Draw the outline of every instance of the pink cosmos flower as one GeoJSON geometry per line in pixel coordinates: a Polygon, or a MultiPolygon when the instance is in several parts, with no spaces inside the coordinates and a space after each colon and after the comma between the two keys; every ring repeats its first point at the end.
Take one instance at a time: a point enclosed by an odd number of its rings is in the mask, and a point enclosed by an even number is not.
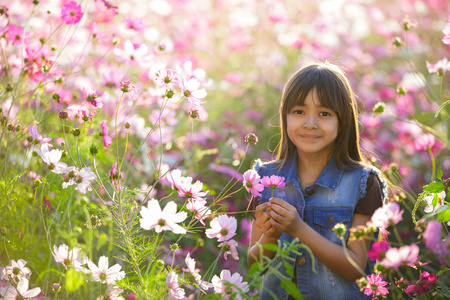
{"type": "Polygon", "coordinates": [[[223,215],[219,215],[219,216],[213,219],[210,223],[210,228],[205,231],[207,238],[218,238],[218,242],[226,241],[230,239],[236,235],[237,225],[237,219],[232,216],[223,215]]]}
{"type": "Polygon", "coordinates": [[[426,293],[435,287],[438,286],[436,274],[423,271],[420,275],[419,279],[416,284],[412,285],[410,285],[406,288],[405,292],[410,295],[422,295],[426,293]]]}
{"type": "Polygon", "coordinates": [[[108,265],[109,267],[108,257],[102,255],[99,260],[98,267],[88,259],[87,264],[91,271],[92,279],[93,281],[97,281],[102,283],[113,284],[118,280],[122,280],[125,276],[125,271],[120,271],[122,267],[118,263],[108,269],[108,265]]]}
{"type": "Polygon", "coordinates": [[[388,284],[388,283],[382,280],[382,276],[379,274],[371,274],[366,277],[368,282],[367,286],[365,288],[364,293],[368,296],[372,295],[377,296],[381,295],[385,296],[389,293],[388,289],[384,287],[388,284]]]}
{"type": "Polygon", "coordinates": [[[129,29],[130,29],[134,30],[138,32],[142,32],[145,28],[145,26],[142,21],[142,19],[137,18],[133,18],[129,17],[131,18],[124,18],[123,21],[127,27],[129,29]]]}
{"type": "MultiPolygon", "coordinates": [[[[108,285],[104,295],[103,298],[99,298],[103,300],[109,299],[107,300],[124,300],[126,299],[121,296],[124,290],[119,288],[119,287],[112,285],[108,285]]],[[[97,299],[99,299],[98,297],[97,299]]],[[[129,297],[128,299],[130,299],[129,297]]]]}
{"type": "Polygon", "coordinates": [[[147,230],[154,229],[158,233],[164,230],[168,230],[173,232],[177,234],[185,234],[186,230],[181,226],[177,224],[183,221],[188,217],[186,212],[177,212],[177,206],[175,202],[171,201],[167,203],[162,211],[159,202],[159,201],[155,199],[151,199],[148,203],[148,207],[142,206],[140,213],[142,217],[140,220],[140,224],[143,229],[147,230]]]}
{"type": "Polygon", "coordinates": [[[193,213],[194,218],[198,220],[199,220],[202,225],[205,225],[204,219],[208,218],[211,213],[211,211],[206,205],[206,201],[188,201],[186,204],[186,208],[193,213]]]}
{"type": "Polygon", "coordinates": [[[100,125],[101,129],[101,134],[100,134],[103,138],[103,145],[105,150],[108,149],[106,148],[112,144],[112,138],[108,135],[109,133],[107,127],[107,122],[109,122],[105,119],[103,120],[102,120],[100,125]]]}
{"type": "Polygon", "coordinates": [[[29,284],[29,280],[25,278],[23,278],[23,279],[19,281],[16,289],[14,286],[10,285],[4,287],[0,287],[0,294],[4,300],[29,299],[30,299],[37,296],[41,291],[42,290],[38,287],[28,290],[29,284]]]}
{"type": "Polygon", "coordinates": [[[67,25],[76,24],[80,21],[83,15],[81,8],[80,4],[79,6],[75,1],[71,1],[63,4],[63,6],[61,10],[61,18],[67,25]]]}
{"type": "Polygon", "coordinates": [[[181,178],[180,182],[178,184],[178,194],[180,197],[184,197],[188,199],[188,201],[204,201],[206,200],[202,197],[205,197],[209,191],[202,191],[203,186],[203,182],[197,181],[193,184],[192,183],[192,178],[181,178]]]}
{"type": "Polygon", "coordinates": [[[35,140],[42,144],[44,144],[49,142],[53,139],[51,138],[45,138],[40,134],[39,134],[37,130],[37,126],[36,124],[32,126],[28,126],[29,132],[33,138],[35,140]]]}
{"type": "Polygon", "coordinates": [[[88,87],[84,87],[82,88],[83,96],[86,100],[92,107],[92,108],[97,109],[103,107],[103,103],[100,101],[98,92],[88,87]]]}
{"type": "Polygon", "coordinates": [[[389,268],[398,269],[399,266],[404,263],[414,263],[418,260],[419,248],[416,244],[412,244],[408,246],[403,246],[399,248],[391,248],[385,252],[385,257],[382,262],[382,263],[385,268],[389,268]]]}
{"type": "Polygon", "coordinates": [[[391,226],[396,224],[402,220],[402,215],[404,211],[400,209],[399,203],[394,202],[390,202],[385,204],[381,207],[377,209],[371,217],[371,221],[372,225],[378,228],[386,228],[391,225],[391,226]]]}
{"type": "Polygon", "coordinates": [[[220,279],[216,274],[212,279],[212,285],[213,283],[215,293],[221,294],[224,299],[230,299],[231,296],[236,295],[233,299],[240,300],[242,299],[241,293],[245,293],[248,292],[248,283],[243,281],[243,277],[237,272],[232,275],[229,270],[223,270],[220,274],[220,279]]]}
{"type": "Polygon", "coordinates": [[[122,174],[118,172],[117,165],[117,161],[112,167],[109,174],[110,178],[110,179],[113,183],[116,188],[118,184],[118,179],[120,179],[122,175],[122,174]]]}
{"type": "Polygon", "coordinates": [[[179,79],[177,74],[176,71],[170,69],[166,69],[164,70],[159,70],[156,74],[155,81],[160,85],[170,89],[171,88],[175,85],[175,86],[179,84],[178,83],[179,79]]]}
{"type": "Polygon", "coordinates": [[[197,284],[204,290],[208,290],[212,285],[211,283],[204,281],[201,279],[201,275],[198,272],[199,270],[195,268],[196,261],[192,258],[190,257],[190,253],[188,253],[185,259],[185,262],[188,268],[188,270],[192,275],[197,284]]]}
{"type": "Polygon", "coordinates": [[[429,133],[423,135],[422,136],[415,140],[414,145],[415,150],[420,151],[427,151],[433,147],[435,143],[435,137],[433,134],[429,133]]]}
{"type": "Polygon", "coordinates": [[[178,279],[178,275],[174,272],[173,271],[168,274],[168,275],[166,279],[167,291],[168,289],[169,296],[169,300],[178,299],[184,299],[185,295],[185,290],[179,287],[178,279]]]}
{"type": "Polygon", "coordinates": [[[81,266],[87,263],[87,257],[81,257],[81,248],[76,247],[69,251],[69,247],[65,244],[61,244],[58,248],[54,245],[52,254],[56,262],[62,263],[67,270],[70,267],[72,267],[76,270],[84,273],[88,273],[89,271],[81,266]]]}
{"type": "Polygon", "coordinates": [[[284,177],[273,175],[269,176],[271,177],[267,176],[262,177],[261,182],[263,186],[273,189],[280,187],[284,187],[286,185],[284,181],[285,179],[284,177]]]}
{"type": "Polygon", "coordinates": [[[444,44],[450,45],[450,16],[449,19],[449,23],[448,23],[444,26],[443,30],[442,30],[445,35],[443,39],[441,40],[445,43],[444,44]]]}
{"type": "Polygon", "coordinates": [[[9,265],[5,267],[3,271],[5,276],[10,277],[14,279],[22,280],[22,278],[24,278],[29,279],[31,275],[31,272],[29,268],[25,266],[27,262],[23,259],[19,259],[17,262],[14,260],[10,260],[10,261],[9,265]]]}
{"type": "Polygon", "coordinates": [[[122,92],[127,93],[131,96],[135,94],[136,94],[136,87],[133,85],[132,85],[130,81],[122,81],[124,82],[120,82],[122,92]]]}
{"type": "Polygon", "coordinates": [[[53,205],[52,207],[50,200],[48,200],[44,195],[43,197],[43,202],[46,206],[47,204],[48,209],[51,210],[53,209],[53,205]]]}
{"type": "Polygon", "coordinates": [[[441,76],[445,74],[446,71],[450,71],[450,62],[447,58],[443,58],[434,64],[432,64],[427,61],[426,64],[429,74],[436,73],[441,76]]]}
{"type": "Polygon", "coordinates": [[[60,161],[63,152],[61,150],[55,149],[49,150],[49,145],[50,144],[46,143],[41,145],[41,150],[37,149],[36,151],[38,154],[47,165],[50,170],[54,173],[58,174],[62,174],[63,173],[62,169],[68,166],[66,164],[60,161]]]}
{"type": "Polygon", "coordinates": [[[389,248],[389,244],[385,241],[381,241],[379,242],[374,242],[371,247],[371,248],[367,253],[370,260],[374,261],[383,259],[385,255],[385,253],[389,248]]]}
{"type": "Polygon", "coordinates": [[[28,44],[31,35],[28,31],[24,33],[24,27],[17,26],[13,24],[9,24],[7,28],[5,35],[6,40],[11,43],[20,45],[23,41],[24,44],[28,44]]]}
{"type": "Polygon", "coordinates": [[[239,258],[237,250],[238,242],[234,241],[236,240],[231,239],[223,242],[218,245],[218,247],[223,247],[224,255],[225,260],[227,260],[227,256],[230,255],[236,260],[239,260],[239,258]]]}
{"type": "Polygon", "coordinates": [[[184,96],[186,97],[188,101],[197,106],[204,103],[206,102],[202,100],[205,96],[206,98],[207,93],[205,89],[204,88],[200,88],[200,82],[195,78],[194,77],[188,80],[186,75],[182,80],[180,84],[180,87],[184,96]]]}
{"type": "Polygon", "coordinates": [[[250,192],[253,196],[254,197],[261,197],[261,193],[260,192],[264,190],[264,186],[265,185],[261,184],[261,178],[257,172],[253,169],[251,169],[246,171],[243,175],[243,185],[247,191],[248,192],[250,192]]]}
{"type": "Polygon", "coordinates": [[[446,192],[444,191],[437,195],[438,199],[438,201],[435,206],[433,206],[433,202],[435,195],[435,193],[432,193],[424,198],[424,200],[427,204],[427,205],[424,209],[425,212],[427,213],[431,213],[441,206],[444,205],[444,200],[446,196],[446,192]]]}
{"type": "Polygon", "coordinates": [[[190,177],[185,177],[181,176],[181,170],[177,169],[170,171],[167,175],[167,179],[171,185],[171,188],[174,190],[178,191],[179,189],[179,184],[181,184],[182,178],[188,178],[188,180],[192,181],[192,178],[190,177]]]}

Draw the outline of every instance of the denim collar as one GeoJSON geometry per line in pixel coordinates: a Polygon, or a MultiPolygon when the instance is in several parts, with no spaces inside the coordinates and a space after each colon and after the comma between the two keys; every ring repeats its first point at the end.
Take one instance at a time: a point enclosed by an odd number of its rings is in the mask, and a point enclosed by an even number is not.
{"type": "MultiPolygon", "coordinates": [[[[335,161],[335,155],[334,153],[328,162],[313,185],[319,185],[332,190],[336,190],[342,176],[343,172],[337,168],[335,161]]],[[[299,182],[299,177],[297,167],[297,151],[295,151],[292,158],[288,159],[280,171],[279,174],[285,177],[285,182],[299,182]]]]}

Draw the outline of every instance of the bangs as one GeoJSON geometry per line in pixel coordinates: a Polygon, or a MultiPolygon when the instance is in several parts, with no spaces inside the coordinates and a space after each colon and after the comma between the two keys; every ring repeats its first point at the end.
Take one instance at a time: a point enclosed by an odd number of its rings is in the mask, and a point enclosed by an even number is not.
{"type": "Polygon", "coordinates": [[[336,81],[336,74],[329,74],[328,70],[318,69],[311,69],[304,72],[297,77],[292,79],[297,83],[290,85],[291,88],[286,91],[285,100],[283,106],[286,110],[284,111],[289,112],[295,105],[303,106],[307,96],[312,90],[316,89],[320,104],[321,105],[336,112],[339,118],[341,114],[342,107],[347,100],[346,91],[342,91],[342,89],[336,81]]]}

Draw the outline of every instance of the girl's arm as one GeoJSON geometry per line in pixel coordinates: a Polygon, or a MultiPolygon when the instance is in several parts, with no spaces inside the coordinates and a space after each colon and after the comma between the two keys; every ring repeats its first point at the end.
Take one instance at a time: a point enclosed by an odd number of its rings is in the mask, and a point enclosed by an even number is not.
{"type": "MultiPolygon", "coordinates": [[[[345,255],[343,246],[334,243],[322,236],[302,220],[293,206],[278,198],[271,198],[269,202],[272,209],[270,213],[272,225],[289,235],[299,238],[300,242],[308,246],[316,257],[329,268],[350,281],[354,281],[360,278],[364,275],[354,268],[345,255]]],[[[367,251],[370,246],[370,239],[365,239],[364,241],[356,240],[347,244],[348,253],[352,260],[358,265],[360,269],[364,270],[367,262],[367,251]]],[[[353,221],[351,227],[353,228],[360,225],[364,225],[370,220],[370,216],[359,214],[354,214],[353,221]]]]}
{"type": "MultiPolygon", "coordinates": [[[[281,235],[282,232],[272,225],[270,221],[270,216],[269,211],[263,212],[264,209],[270,208],[268,202],[257,206],[255,216],[256,220],[252,220],[252,225],[250,242],[247,257],[248,265],[249,269],[253,263],[263,261],[261,256],[260,245],[271,244],[277,244],[277,240],[281,235]]],[[[263,248],[262,255],[269,258],[273,258],[275,252],[263,248]]]]}

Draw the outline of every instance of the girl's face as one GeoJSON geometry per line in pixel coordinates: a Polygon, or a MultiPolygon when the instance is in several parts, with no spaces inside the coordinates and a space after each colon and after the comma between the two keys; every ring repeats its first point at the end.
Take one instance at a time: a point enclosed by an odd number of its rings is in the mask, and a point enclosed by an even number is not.
{"type": "Polygon", "coordinates": [[[334,150],[334,144],[339,131],[339,122],[337,113],[331,109],[322,106],[319,100],[315,87],[308,93],[302,106],[296,105],[287,112],[287,133],[290,140],[297,148],[298,155],[307,155],[322,156],[328,158],[334,150]]]}

